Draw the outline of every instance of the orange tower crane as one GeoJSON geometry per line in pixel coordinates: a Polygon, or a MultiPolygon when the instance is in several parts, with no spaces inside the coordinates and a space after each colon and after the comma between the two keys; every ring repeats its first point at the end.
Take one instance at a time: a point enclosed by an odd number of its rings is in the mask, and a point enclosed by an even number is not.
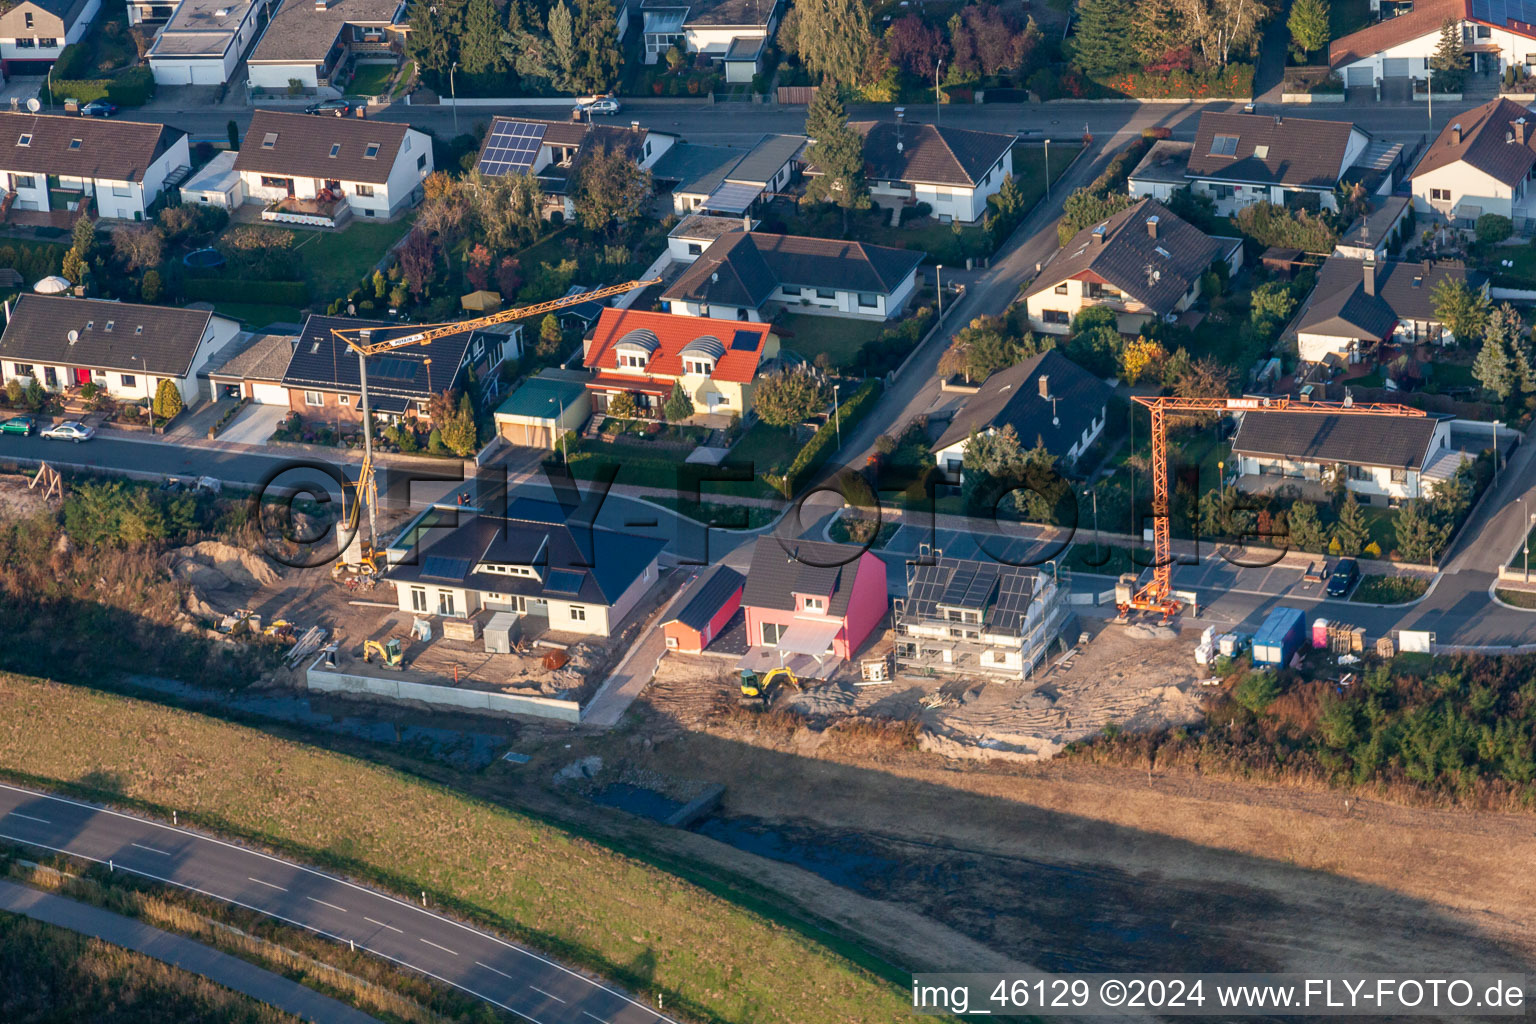
{"type": "Polygon", "coordinates": [[[1133,396],[1133,401],[1149,409],[1151,420],[1151,473],[1153,481],[1152,507],[1154,550],[1152,579],[1138,589],[1136,574],[1123,575],[1116,589],[1117,606],[1122,617],[1133,611],[1157,612],[1165,623],[1181,610],[1183,604],[1174,597],[1172,581],[1173,560],[1170,527],[1170,486],[1167,453],[1167,420],[1169,415],[1258,411],[1269,413],[1324,413],[1332,415],[1394,416],[1420,418],[1427,415],[1421,410],[1397,404],[1356,403],[1347,397],[1343,402],[1300,402],[1289,398],[1243,397],[1186,398],[1163,396],[1133,396]]]}
{"type": "Polygon", "coordinates": [[[359,527],[360,507],[367,506],[371,544],[364,545],[355,561],[349,561],[345,550],[333,571],[337,575],[348,572],[371,577],[380,573],[376,516],[376,495],[371,437],[371,421],[367,377],[366,358],[406,347],[427,344],[443,337],[524,319],[582,303],[600,300],[658,283],[660,278],[627,282],[539,303],[510,309],[463,321],[425,325],[406,334],[395,334],[392,327],[333,328],[332,334],[358,354],[364,458],[355,487],[355,495],[350,511],[344,511],[347,532],[351,533],[359,527]],[[390,335],[374,341],[374,333],[390,335]]]}

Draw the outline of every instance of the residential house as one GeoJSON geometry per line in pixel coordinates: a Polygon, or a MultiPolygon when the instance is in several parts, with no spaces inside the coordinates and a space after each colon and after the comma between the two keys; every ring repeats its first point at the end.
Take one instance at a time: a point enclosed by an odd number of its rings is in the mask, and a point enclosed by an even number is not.
{"type": "Polygon", "coordinates": [[[285,0],[275,13],[248,60],[248,87],[252,92],[263,91],[289,96],[295,81],[301,91],[308,95],[341,96],[355,63],[397,63],[401,52],[405,0],[285,0]]]}
{"type": "Polygon", "coordinates": [[[589,375],[583,371],[548,368],[527,379],[498,406],[493,415],[499,435],[513,445],[557,450],[561,438],[568,432],[579,430],[591,415],[592,403],[586,384],[589,375]]]}
{"type": "Polygon", "coordinates": [[[939,556],[929,564],[907,562],[906,596],[892,602],[896,665],[918,672],[975,673],[1018,681],[1027,680],[1044,660],[1049,647],[1071,611],[1052,574],[1030,567],[939,556]]]}
{"type": "Polygon", "coordinates": [[[1228,215],[1241,208],[1262,201],[1283,205],[1296,200],[1332,210],[1337,206],[1334,189],[1356,161],[1367,154],[1371,135],[1349,122],[1208,111],[1202,114],[1186,170],[1193,190],[1214,200],[1217,214],[1228,215]]]}
{"type": "Polygon", "coordinates": [[[1128,177],[1128,190],[1133,198],[1149,197],[1165,203],[1176,193],[1189,187],[1188,167],[1194,144],[1170,140],[1160,140],[1155,142],[1128,177]]]}
{"type": "Polygon", "coordinates": [[[688,214],[668,233],[668,251],[671,262],[679,264],[688,264],[694,262],[719,238],[733,232],[752,231],[758,224],[749,218],[688,214]]]}
{"type": "Polygon", "coordinates": [[[744,84],[763,71],[762,58],[777,27],[782,11],[780,0],[640,0],[645,64],[656,64],[674,46],[687,53],[703,55],[720,64],[728,82],[744,84]]]}
{"type": "Polygon", "coordinates": [[[434,506],[406,528],[401,537],[411,538],[409,548],[389,548],[385,579],[394,585],[399,609],[416,616],[471,617],[483,611],[516,613],[522,636],[551,631],[607,637],[612,634],[659,578],[658,560],[665,541],[571,523],[565,509],[553,502],[516,498],[502,515],[458,505],[434,506]]]}
{"type": "Polygon", "coordinates": [[[1413,226],[1412,201],[1410,196],[1394,195],[1385,197],[1373,197],[1368,200],[1368,209],[1354,220],[1335,245],[1333,254],[1358,259],[1372,259],[1378,263],[1385,262],[1390,252],[1403,242],[1413,226]]]}
{"type": "Polygon", "coordinates": [[[767,322],[783,307],[801,313],[880,321],[900,315],[914,291],[917,269],[926,255],[922,252],[846,241],[735,230],[717,238],[660,296],[672,313],[736,321],[767,322]]]}
{"type": "Polygon", "coordinates": [[[1505,3],[1492,0],[1416,0],[1411,5],[1390,4],[1394,14],[1351,34],[1333,40],[1329,48],[1329,66],[1342,77],[1346,86],[1387,88],[1401,82],[1405,99],[1408,79],[1427,80],[1431,74],[1428,62],[1440,45],[1441,29],[1445,20],[1456,22],[1471,74],[1501,74],[1510,66],[1536,67],[1536,12],[1523,3],[1505,3]]]}
{"type": "MultiPolygon", "coordinates": [[[[370,412],[389,424],[413,418],[421,429],[430,427],[429,402],[432,396],[448,390],[462,390],[467,375],[472,369],[477,379],[485,380],[506,358],[517,359],[522,355],[522,325],[513,323],[486,329],[460,332],[423,344],[411,345],[366,358],[370,412]]],[[[282,379],[290,409],[307,421],[329,424],[361,422],[359,354],[332,332],[338,329],[371,329],[369,340],[376,342],[417,332],[419,328],[353,318],[312,315],[307,318],[282,379]]]]}
{"type": "Polygon", "coordinates": [[[245,202],[244,185],[240,174],[234,167],[240,153],[233,150],[219,150],[210,161],[188,178],[179,188],[181,201],[186,204],[210,205],[232,212],[245,202]]]}
{"type": "Polygon", "coordinates": [[[1237,462],[1238,486],[1255,491],[1290,481],[1327,485],[1339,480],[1366,503],[1383,505],[1431,495],[1438,481],[1452,478],[1464,455],[1450,444],[1450,417],[1411,417],[1329,413],[1269,412],[1258,410],[1243,413],[1237,434],[1232,439],[1232,457],[1237,462]]]}
{"type": "Polygon", "coordinates": [[[494,177],[506,174],[531,174],[537,177],[549,201],[549,211],[559,210],[568,218],[575,216],[574,194],[579,166],[592,155],[603,150],[625,152],[642,170],[650,170],[676,142],[676,135],[643,129],[636,121],[627,128],[581,121],[560,121],[498,116],[492,119],[475,166],[480,173],[494,177]]]}
{"type": "Polygon", "coordinates": [[[1532,218],[1536,203],[1529,194],[1529,184],[1536,167],[1536,114],[1520,104],[1501,98],[1453,116],[1431,145],[1426,148],[1409,176],[1416,213],[1469,229],[1482,214],[1496,214],[1524,222],[1532,218]]]}
{"type": "Polygon", "coordinates": [[[256,404],[267,404],[289,407],[289,393],[282,383],[297,343],[297,336],[274,334],[253,335],[250,343],[215,366],[210,366],[205,372],[211,383],[214,399],[244,399],[256,404]]]}
{"type": "Polygon", "coordinates": [[[1435,313],[1433,291],[1444,280],[1460,281],[1480,290],[1488,287],[1485,276],[1458,265],[1411,262],[1380,263],[1331,255],[1318,271],[1315,287],[1293,323],[1300,359],[1306,363],[1354,364],[1373,360],[1381,343],[1403,345],[1446,342],[1447,336],[1435,313]]]}
{"type": "Polygon", "coordinates": [[[766,365],[779,355],[779,338],[763,323],[720,323],[709,319],[633,310],[605,309],[585,347],[583,365],[593,373],[587,384],[595,412],[607,412],[611,400],[621,393],[631,394],[641,415],[654,415],[669,397],[675,384],[680,384],[694,403],[695,413],[745,417],[750,411],[755,381],[766,365]]]}
{"type": "Polygon", "coordinates": [[[0,15],[0,71],[6,77],[47,74],[67,44],[76,43],[84,37],[100,9],[100,0],[22,0],[7,7],[0,15]]]}
{"type": "Polygon", "coordinates": [[[1134,335],[1161,319],[1171,321],[1201,298],[1201,276],[1219,262],[1235,273],[1243,258],[1242,239],[1209,237],[1154,199],[1145,199],[1101,223],[1081,231],[1045,265],[1026,291],[1026,306],[1032,327],[1039,332],[1069,334],[1073,319],[1084,307],[1103,306],[1116,312],[1120,333],[1134,335]]]}
{"type": "MultiPolygon", "coordinates": [[[[694,212],[730,216],[740,216],[784,193],[802,169],[806,138],[798,135],[766,135],[748,151],[693,146],[677,169],[667,168],[666,173],[690,173],[689,177],[678,181],[672,192],[674,212],[681,216],[694,212]]],[[[658,178],[664,169],[658,168],[658,178]]]]}
{"type": "Polygon", "coordinates": [[[721,563],[709,568],[689,588],[686,601],[678,612],[661,624],[666,649],[687,653],[700,653],[722,633],[740,608],[746,578],[721,563]]]}
{"type": "Polygon", "coordinates": [[[430,137],[403,124],[355,119],[321,117],[259,109],[254,113],[234,165],[247,202],[266,204],[263,220],[314,226],[337,226],[353,215],[368,218],[393,218],[418,203],[422,197],[422,181],[434,170],[430,137]]]}
{"type": "Polygon", "coordinates": [[[98,217],[109,219],[143,221],[165,187],[175,184],[188,170],[191,164],[186,133],[155,123],[0,111],[0,178],[14,195],[11,210],[70,213],[93,200],[98,217]]]}
{"type": "Polygon", "coordinates": [[[6,380],[39,381],[47,390],[57,392],[90,384],[125,402],[152,400],[164,379],[173,381],[189,407],[202,397],[198,377],[211,358],[238,335],[238,323],[209,311],[71,297],[23,294],[11,310],[0,344],[0,375],[6,380]]]}
{"type": "Polygon", "coordinates": [[[1042,445],[1064,467],[1070,468],[1103,432],[1113,391],[1106,383],[1053,349],[991,374],[954,415],[952,421],[932,447],[937,467],[956,482],[963,478],[963,459],[969,438],[974,434],[994,434],[1011,425],[1023,449],[1042,445]]]}
{"type": "Polygon", "coordinates": [[[180,0],[148,52],[148,63],[158,85],[220,85],[230,81],[242,58],[281,0],[180,0]]]}
{"type": "Polygon", "coordinates": [[[809,540],[783,540],[774,536],[763,536],[756,543],[741,600],[749,644],[773,650],[785,656],[806,655],[820,662],[832,656],[846,661],[854,657],[885,616],[889,605],[886,563],[866,548],[809,540]]]}
{"type": "MultiPolygon", "coordinates": [[[[980,221],[987,209],[987,201],[1013,172],[1012,150],[1018,139],[1013,135],[944,127],[923,123],[905,123],[899,114],[896,122],[851,122],[849,126],[864,135],[865,180],[875,204],[896,208],[927,204],[936,218],[970,224],[980,221]]],[[[804,172],[812,176],[820,171],[808,166],[804,172]]]]}

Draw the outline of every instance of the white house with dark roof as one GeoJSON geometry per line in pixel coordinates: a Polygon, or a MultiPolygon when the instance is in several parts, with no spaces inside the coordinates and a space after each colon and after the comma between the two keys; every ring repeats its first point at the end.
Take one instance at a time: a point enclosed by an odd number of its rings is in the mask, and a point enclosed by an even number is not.
{"type": "Polygon", "coordinates": [[[672,263],[687,264],[694,262],[720,237],[734,232],[751,231],[757,226],[757,222],[748,217],[733,217],[690,214],[682,219],[668,234],[668,252],[672,263]]]}
{"type": "Polygon", "coordinates": [[[1450,442],[1450,417],[1367,416],[1296,412],[1294,408],[1287,413],[1244,412],[1232,445],[1232,457],[1238,469],[1238,486],[1259,491],[1290,481],[1327,485],[1339,480],[1366,503],[1383,505],[1431,495],[1438,481],[1452,478],[1465,455],[1450,442]]]}
{"type": "Polygon", "coordinates": [[[672,313],[739,321],[770,321],[781,307],[795,312],[869,320],[885,320],[901,314],[915,289],[916,272],[925,256],[923,252],[848,241],[755,232],[737,231],[718,236],[660,296],[672,313]]]}
{"type": "Polygon", "coordinates": [[[778,25],[782,11],[781,0],[640,0],[645,64],[656,64],[674,44],[685,52],[703,55],[722,64],[728,82],[750,82],[753,76],[762,71],[762,56],[778,25]]]}
{"type": "Polygon", "coordinates": [[[6,6],[0,17],[0,69],[6,77],[26,75],[45,75],[66,46],[83,38],[100,9],[100,0],[23,0],[6,6]]]}
{"type": "Polygon", "coordinates": [[[92,383],[120,401],[152,399],[163,379],[173,380],[188,407],[200,398],[199,372],[204,370],[210,359],[239,333],[238,323],[208,311],[70,297],[23,294],[9,313],[9,320],[0,341],[0,376],[25,382],[34,378],[52,392],[92,383]]]}
{"type": "Polygon", "coordinates": [[[402,124],[347,118],[321,117],[259,109],[254,113],[233,168],[240,176],[245,200],[269,206],[262,219],[283,223],[335,226],[352,215],[368,218],[390,218],[417,204],[422,196],[421,182],[434,170],[430,139],[423,133],[402,124]]]}
{"type": "Polygon", "coordinates": [[[186,133],[157,123],[10,112],[0,112],[0,179],[14,195],[10,208],[20,211],[74,211],[87,199],[94,200],[99,217],[140,221],[168,183],[172,183],[191,166],[186,133]]]}
{"type": "Polygon", "coordinates": [[[1136,335],[1151,322],[1174,317],[1191,308],[1201,295],[1201,276],[1219,261],[1234,273],[1242,263],[1243,245],[1241,238],[1209,237],[1154,199],[1145,199],[1101,223],[1082,230],[1046,264],[1026,291],[1025,301],[1032,329],[1048,333],[1068,334],[1074,317],[1085,308],[1103,305],[1116,313],[1121,334],[1136,335]]]}
{"type": "MultiPolygon", "coordinates": [[[[987,201],[1013,172],[1012,151],[1017,139],[1014,135],[935,126],[927,123],[907,123],[899,116],[895,122],[850,122],[850,126],[864,137],[865,177],[872,199],[879,205],[896,208],[924,203],[931,208],[933,217],[970,224],[980,220],[987,210],[987,201]]],[[[807,175],[819,173],[813,166],[805,169],[807,175]]]]}
{"type": "Polygon", "coordinates": [[[642,170],[651,170],[675,145],[677,136],[642,128],[637,121],[627,127],[579,122],[496,116],[487,130],[475,168],[490,178],[508,174],[530,174],[538,178],[550,210],[561,210],[568,219],[576,214],[573,193],[580,164],[600,150],[623,152],[642,170]]]}
{"type": "Polygon", "coordinates": [[[1027,679],[1044,660],[1049,647],[1071,612],[1053,574],[1035,567],[1015,566],[991,560],[958,559],[941,556],[923,563],[907,562],[906,595],[891,602],[896,664],[912,670],[976,674],[1020,681],[1027,679]]]}
{"type": "Polygon", "coordinates": [[[799,135],[772,134],[763,136],[749,151],[697,146],[679,147],[680,170],[657,166],[658,180],[677,173],[672,194],[674,212],[681,216],[694,213],[724,216],[738,216],[749,212],[761,201],[770,201],[785,190],[804,166],[804,152],[809,140],[799,135]]]}
{"type": "Polygon", "coordinates": [[[1457,264],[1391,261],[1381,263],[1335,255],[1326,259],[1318,272],[1315,285],[1292,324],[1301,361],[1308,363],[1352,364],[1373,361],[1381,344],[1444,343],[1448,335],[1436,315],[1433,293],[1443,280],[1462,282],[1475,289],[1487,290],[1487,277],[1457,264]]]}
{"type": "Polygon", "coordinates": [[[281,0],[180,0],[147,53],[148,63],[158,85],[220,85],[231,79],[243,56],[281,0]]]}
{"type": "Polygon", "coordinates": [[[1524,222],[1536,214],[1536,198],[1531,195],[1530,178],[1536,167],[1536,113],[1515,101],[1499,98],[1451,117],[1434,141],[1425,149],[1409,176],[1415,212],[1423,216],[1470,229],[1482,214],[1495,214],[1524,222]]]}
{"type": "Polygon", "coordinates": [[[400,53],[406,0],[285,0],[271,19],[248,60],[248,88],[287,95],[293,80],[307,93],[340,97],[344,88],[337,76],[353,62],[397,63],[400,53]]]}
{"type": "Polygon", "coordinates": [[[1321,208],[1331,210],[1338,206],[1333,192],[1344,175],[1366,152],[1372,136],[1350,122],[1209,111],[1202,113],[1186,170],[1193,191],[1211,197],[1219,216],[1262,201],[1284,206],[1289,195],[1313,196],[1321,208]]]}

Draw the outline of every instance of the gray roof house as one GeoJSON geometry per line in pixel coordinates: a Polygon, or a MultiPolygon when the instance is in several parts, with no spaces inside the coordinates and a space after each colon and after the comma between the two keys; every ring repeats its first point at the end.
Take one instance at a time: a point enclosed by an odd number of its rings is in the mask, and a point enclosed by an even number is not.
{"type": "Polygon", "coordinates": [[[276,10],[248,59],[248,88],[286,94],[291,80],[297,80],[304,89],[323,95],[341,96],[343,84],[332,80],[339,71],[354,57],[382,60],[398,59],[402,27],[406,11],[406,0],[327,0],[323,2],[286,1],[276,10]]]}
{"type": "Polygon", "coordinates": [[[1382,343],[1408,344],[1444,341],[1445,333],[1435,314],[1434,291],[1443,281],[1460,281],[1476,289],[1487,289],[1487,276],[1458,264],[1392,261],[1381,263],[1335,255],[1328,258],[1318,272],[1315,286],[1292,325],[1301,359],[1308,363],[1356,364],[1373,358],[1382,343]]]}
{"type": "Polygon", "coordinates": [[[661,295],[674,314],[769,322],[780,306],[799,312],[883,321],[902,312],[915,287],[915,274],[925,255],[920,252],[847,241],[737,230],[719,235],[661,295]]]}
{"type": "Polygon", "coordinates": [[[1350,122],[1239,113],[1208,112],[1202,113],[1186,169],[1194,191],[1211,196],[1220,215],[1263,200],[1283,205],[1287,194],[1298,193],[1314,196],[1323,208],[1335,209],[1334,189],[1352,165],[1365,153],[1372,136],[1350,122]]]}
{"type": "Polygon", "coordinates": [[[1063,464],[1070,467],[1093,443],[1103,430],[1113,389],[1092,374],[1053,349],[989,375],[955,415],[948,427],[932,446],[938,468],[957,478],[961,473],[966,443],[972,433],[993,433],[1012,426],[1022,447],[1031,448],[1040,443],[1063,464]]]}
{"type": "Polygon", "coordinates": [[[682,216],[691,212],[733,216],[745,214],[761,201],[769,200],[789,186],[802,166],[807,140],[804,136],[772,134],[765,136],[748,151],[699,146],[675,147],[692,151],[681,155],[674,165],[656,167],[656,177],[677,175],[672,193],[674,212],[682,216]]]}
{"type": "Polygon", "coordinates": [[[1430,495],[1438,482],[1452,477],[1465,455],[1450,443],[1450,417],[1373,415],[1299,412],[1276,413],[1259,410],[1244,412],[1232,445],[1233,460],[1237,463],[1239,485],[1252,490],[1289,483],[1300,488],[1341,480],[1364,501],[1381,504],[1430,495]]]}

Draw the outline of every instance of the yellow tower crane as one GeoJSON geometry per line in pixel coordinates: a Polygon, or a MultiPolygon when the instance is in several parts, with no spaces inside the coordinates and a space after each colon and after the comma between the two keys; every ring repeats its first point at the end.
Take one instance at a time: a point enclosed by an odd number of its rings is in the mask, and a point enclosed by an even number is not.
{"type": "Polygon", "coordinates": [[[367,361],[369,357],[411,346],[427,344],[444,337],[533,317],[573,305],[600,300],[658,283],[660,278],[645,280],[636,280],[458,322],[423,325],[419,329],[374,340],[374,335],[392,332],[396,328],[370,327],[333,329],[332,334],[358,354],[364,457],[354,489],[354,498],[348,510],[343,496],[343,516],[348,534],[360,528],[360,509],[365,505],[368,511],[369,543],[361,545],[359,558],[349,562],[345,547],[332,571],[335,576],[347,574],[370,578],[376,577],[383,569],[376,515],[377,492],[374,476],[370,406],[367,381],[367,361]]]}

